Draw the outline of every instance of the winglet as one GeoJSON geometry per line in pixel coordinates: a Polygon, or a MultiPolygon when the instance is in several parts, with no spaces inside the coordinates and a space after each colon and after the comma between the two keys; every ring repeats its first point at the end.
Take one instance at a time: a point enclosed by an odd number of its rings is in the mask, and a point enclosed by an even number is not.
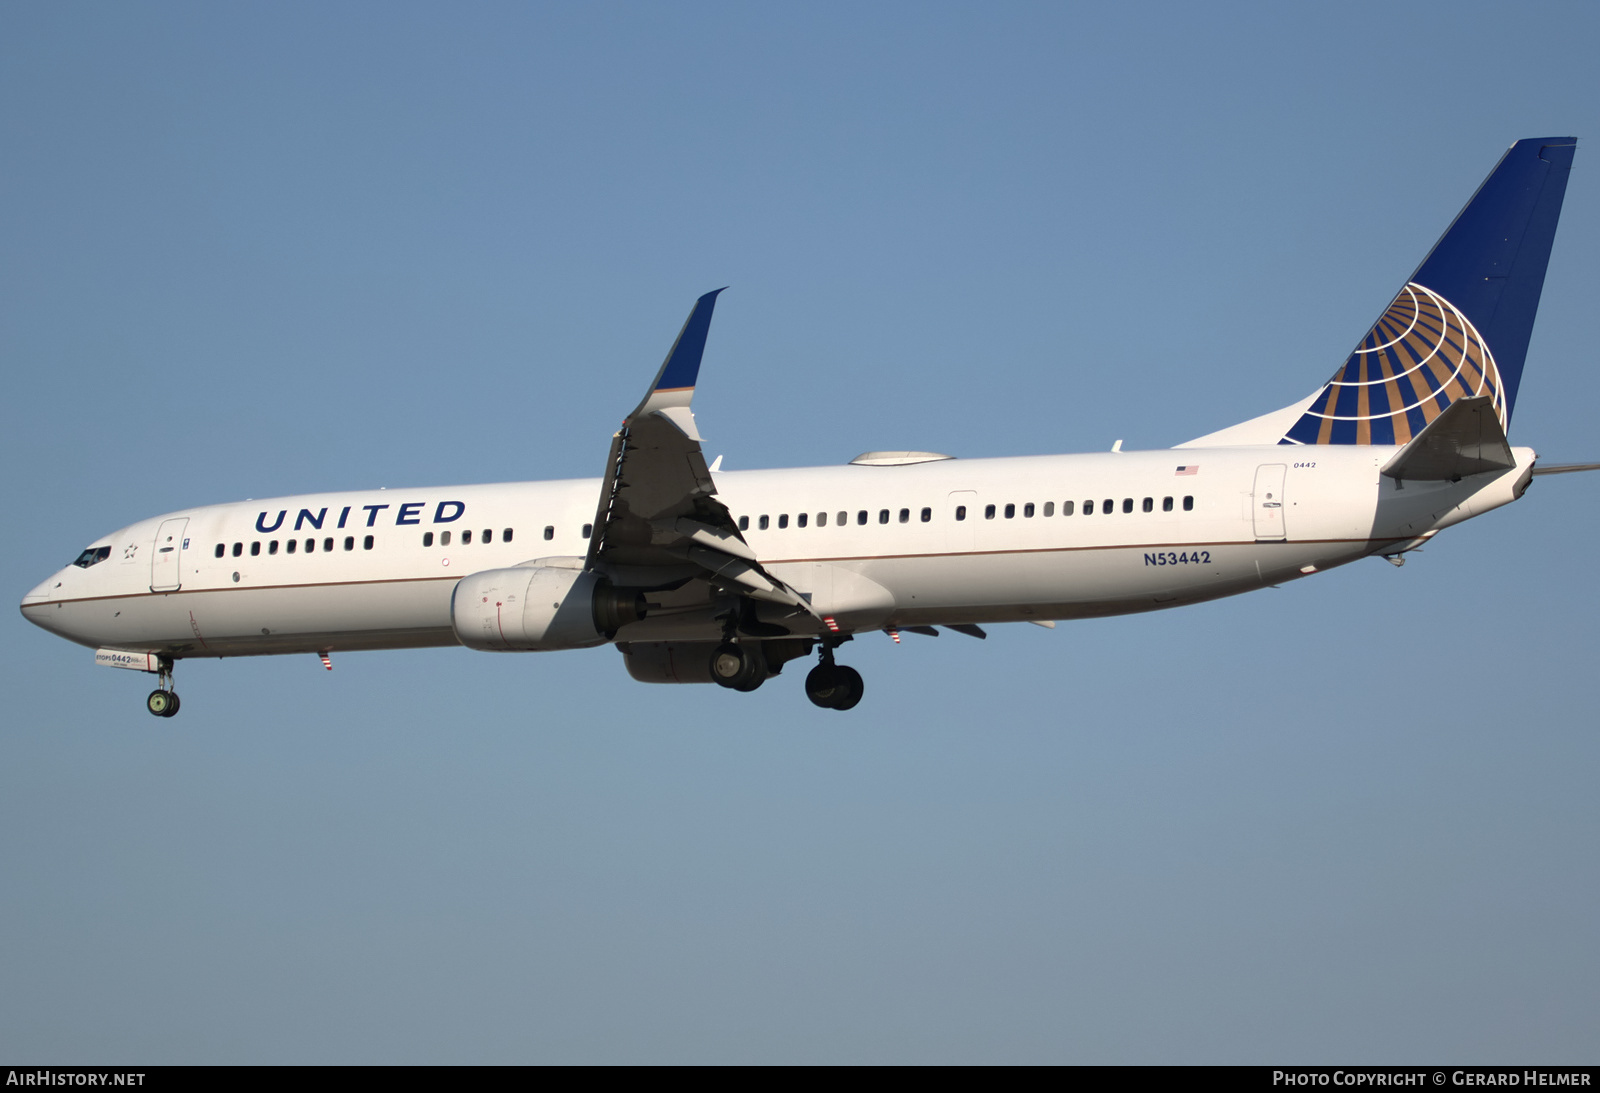
{"type": "Polygon", "coordinates": [[[705,347],[716,298],[725,288],[705,293],[696,302],[656,376],[645,398],[627,420],[631,423],[646,414],[667,411],[663,415],[694,439],[692,416],[684,412],[672,413],[677,410],[687,411],[692,398],[705,347]]]}

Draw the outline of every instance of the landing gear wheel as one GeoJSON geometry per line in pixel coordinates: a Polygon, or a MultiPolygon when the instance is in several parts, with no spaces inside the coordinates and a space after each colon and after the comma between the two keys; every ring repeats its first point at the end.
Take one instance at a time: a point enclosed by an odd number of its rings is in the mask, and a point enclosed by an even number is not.
{"type": "Polygon", "coordinates": [[[766,679],[767,667],[758,645],[726,642],[717,647],[711,655],[710,670],[713,680],[721,686],[745,692],[754,691],[766,679]]]}
{"type": "Polygon", "coordinates": [[[842,711],[849,710],[859,703],[864,693],[864,682],[859,672],[852,668],[831,663],[824,663],[811,670],[805,681],[806,694],[812,703],[820,707],[842,711]]]}
{"type": "Polygon", "coordinates": [[[178,711],[180,704],[179,697],[173,692],[159,689],[151,692],[147,698],[147,709],[153,715],[160,717],[170,717],[175,715],[178,711]]]}
{"type": "Polygon", "coordinates": [[[838,668],[832,664],[820,664],[811,670],[806,677],[804,688],[808,699],[820,708],[831,708],[836,694],[841,693],[838,668]]]}

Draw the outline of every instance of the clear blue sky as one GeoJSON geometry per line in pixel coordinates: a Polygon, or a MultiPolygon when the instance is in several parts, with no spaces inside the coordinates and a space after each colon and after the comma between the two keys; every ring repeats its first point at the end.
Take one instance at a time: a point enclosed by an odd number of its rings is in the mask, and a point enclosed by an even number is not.
{"type": "MultiPolygon", "coordinates": [[[[1448,532],[1400,571],[1376,560],[1220,604],[1125,619],[849,646],[869,691],[851,717],[813,710],[790,672],[753,695],[633,684],[613,651],[497,657],[457,649],[391,653],[182,664],[182,716],[158,722],[141,709],[147,683],[8,615],[0,630],[10,709],[0,733],[0,1057],[31,1062],[1594,1062],[1600,1045],[1596,652],[1600,475],[1541,480],[1521,503],[1448,532]]],[[[593,475],[698,293],[724,284],[696,402],[701,429],[729,468],[839,463],[868,448],[927,448],[967,456],[1166,446],[1295,400],[1328,377],[1512,139],[1571,133],[1581,141],[1511,436],[1556,461],[1600,458],[1593,322],[1600,285],[1600,9],[1591,4],[535,5],[13,3],[0,10],[0,357],[4,370],[4,568],[13,599],[111,528],[188,505],[313,490],[593,475]]]]}

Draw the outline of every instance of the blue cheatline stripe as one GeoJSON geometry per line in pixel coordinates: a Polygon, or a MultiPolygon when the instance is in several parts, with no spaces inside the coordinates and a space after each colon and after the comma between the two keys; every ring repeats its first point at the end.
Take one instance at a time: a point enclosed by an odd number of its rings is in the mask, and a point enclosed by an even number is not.
{"type": "Polygon", "coordinates": [[[724,289],[718,289],[703,295],[698,299],[658,375],[653,390],[665,390],[691,388],[695,386],[707,338],[716,298],[724,289]]]}

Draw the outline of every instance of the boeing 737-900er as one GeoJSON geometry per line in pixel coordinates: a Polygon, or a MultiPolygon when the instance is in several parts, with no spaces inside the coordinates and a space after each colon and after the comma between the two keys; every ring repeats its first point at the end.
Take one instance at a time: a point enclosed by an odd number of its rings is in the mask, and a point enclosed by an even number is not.
{"type": "Polygon", "coordinates": [[[863,697],[861,674],[834,659],[841,645],[866,631],[983,634],[983,624],[1067,620],[1176,607],[1283,583],[1376,554],[1396,563],[1445,528],[1521,498],[1533,476],[1600,465],[1536,466],[1536,453],[1506,440],[1576,142],[1570,137],[1516,142],[1330,380],[1304,400],[1166,450],[966,460],[928,452],[869,452],[839,467],[728,472],[706,463],[691,406],[717,292],[700,296],[643,400],[614,434],[600,479],[307,495],[199,508],[153,517],[105,536],[23,598],[21,612],[38,626],[96,650],[96,663],[157,674],[148,711],[170,717],[180,704],[171,682],[176,661],[202,657],[331,652],[459,644],[494,653],[616,645],[634,680],[755,689],[790,661],[817,654],[804,688],[817,707],[850,710],[863,697]]]}

